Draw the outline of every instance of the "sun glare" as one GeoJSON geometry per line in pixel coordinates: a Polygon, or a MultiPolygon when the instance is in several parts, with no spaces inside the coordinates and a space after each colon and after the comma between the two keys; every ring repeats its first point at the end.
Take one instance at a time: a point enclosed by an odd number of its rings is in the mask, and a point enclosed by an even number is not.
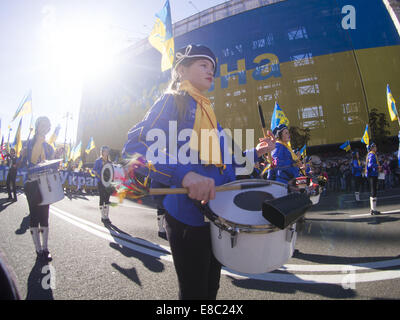
{"type": "Polygon", "coordinates": [[[46,28],[44,36],[45,42],[45,49],[47,58],[45,62],[55,75],[59,82],[68,83],[80,82],[89,77],[97,77],[103,75],[111,67],[118,49],[117,37],[113,34],[111,28],[107,28],[107,25],[104,20],[94,21],[92,17],[81,21],[74,20],[61,24],[53,24],[51,28],[46,28]]]}

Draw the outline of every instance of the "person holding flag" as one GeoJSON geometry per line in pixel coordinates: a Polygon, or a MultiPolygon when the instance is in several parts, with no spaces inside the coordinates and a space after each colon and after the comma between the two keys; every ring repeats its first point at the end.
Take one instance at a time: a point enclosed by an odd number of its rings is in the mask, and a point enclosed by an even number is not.
{"type": "MultiPolygon", "coordinates": [[[[28,140],[27,144],[21,153],[21,165],[27,167],[29,176],[30,169],[40,163],[52,159],[54,152],[53,148],[46,142],[45,136],[50,131],[51,125],[50,121],[48,117],[42,116],[37,119],[35,125],[35,133],[32,139],[28,140]]],[[[46,261],[51,261],[52,257],[48,248],[49,224],[49,205],[45,205],[41,206],[32,204],[28,201],[30,216],[30,230],[36,251],[37,257],[46,261]],[[42,243],[40,240],[40,232],[42,235],[42,243]]]]}
{"type": "Polygon", "coordinates": [[[275,178],[272,173],[268,175],[268,178],[274,180],[287,184],[291,180],[300,176],[300,168],[304,168],[302,163],[292,149],[290,145],[290,135],[288,127],[284,124],[280,124],[280,125],[273,129],[273,134],[277,140],[275,149],[272,151],[271,155],[273,162],[273,167],[272,169],[275,174],[275,178]]]}

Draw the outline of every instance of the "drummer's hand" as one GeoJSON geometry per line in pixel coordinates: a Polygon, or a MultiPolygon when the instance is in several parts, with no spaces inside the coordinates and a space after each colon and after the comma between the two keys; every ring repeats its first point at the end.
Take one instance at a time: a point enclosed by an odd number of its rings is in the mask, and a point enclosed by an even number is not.
{"type": "Polygon", "coordinates": [[[269,130],[266,138],[259,138],[259,142],[261,142],[256,146],[257,156],[260,157],[265,154],[268,153],[272,152],[275,148],[276,144],[276,140],[275,138],[269,130]]]}
{"type": "Polygon", "coordinates": [[[209,200],[213,200],[215,197],[215,184],[213,179],[203,176],[191,171],[186,174],[182,181],[182,186],[188,189],[188,197],[192,199],[201,201],[202,204],[206,204],[209,200]]]}

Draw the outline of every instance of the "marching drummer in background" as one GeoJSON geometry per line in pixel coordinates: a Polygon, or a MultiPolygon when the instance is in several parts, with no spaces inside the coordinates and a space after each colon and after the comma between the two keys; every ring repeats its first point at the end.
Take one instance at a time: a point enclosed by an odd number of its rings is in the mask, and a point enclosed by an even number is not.
{"type": "Polygon", "coordinates": [[[107,163],[110,163],[111,161],[109,158],[109,152],[110,150],[108,146],[102,146],[100,150],[101,154],[99,158],[95,162],[93,169],[96,175],[99,180],[98,182],[99,202],[99,207],[101,214],[101,220],[103,223],[110,224],[111,222],[109,218],[109,214],[110,196],[111,195],[104,186],[101,179],[101,174],[103,166],[107,163]]]}
{"type": "MultiPolygon", "coordinates": [[[[27,146],[23,149],[21,157],[21,165],[26,165],[28,168],[28,173],[30,168],[46,160],[51,160],[53,155],[53,149],[45,140],[45,136],[50,130],[51,127],[50,120],[44,116],[37,119],[35,125],[35,134],[33,138],[27,142],[27,146]]],[[[30,230],[38,258],[41,258],[48,261],[52,261],[52,257],[48,249],[49,223],[49,205],[32,205],[28,202],[30,214],[30,230]],[[42,243],[40,240],[40,232],[42,235],[42,243]]]]}
{"type": "Polygon", "coordinates": [[[367,147],[368,154],[367,155],[365,169],[367,178],[368,178],[370,189],[370,206],[371,212],[370,210],[371,215],[377,215],[382,214],[376,210],[377,198],[377,189],[378,177],[379,173],[382,169],[379,163],[378,158],[376,154],[377,150],[377,147],[375,143],[371,142],[367,147]]]}
{"type": "Polygon", "coordinates": [[[16,186],[17,166],[17,158],[16,153],[14,148],[11,148],[9,153],[6,157],[9,168],[6,183],[8,194],[8,200],[10,200],[17,201],[16,186]],[[12,194],[13,192],[14,197],[13,199],[12,194]]]}
{"type": "Polygon", "coordinates": [[[355,185],[355,198],[357,202],[360,202],[360,195],[362,183],[362,172],[363,168],[361,164],[361,162],[359,158],[359,154],[358,150],[355,150],[352,155],[353,159],[352,160],[352,174],[354,179],[355,185]]]}
{"type": "MultiPolygon", "coordinates": [[[[162,130],[167,137],[165,141],[169,141],[169,136],[177,132],[169,132],[171,122],[176,121],[178,133],[185,129],[192,129],[192,135],[187,137],[190,145],[190,151],[194,152],[199,162],[183,164],[169,153],[169,145],[159,151],[167,156],[167,164],[153,163],[154,169],[149,172],[151,179],[172,187],[184,187],[188,189],[188,195],[166,195],[163,202],[166,212],[165,216],[168,241],[170,245],[179,284],[179,299],[216,299],[219,286],[221,266],[212,253],[210,226],[193,200],[205,203],[215,198],[215,187],[235,180],[235,164],[224,164],[223,143],[222,138],[219,146],[214,145],[209,154],[193,137],[195,132],[199,138],[202,129],[213,130],[213,134],[217,135],[216,130],[220,133],[222,129],[217,121],[210,100],[204,95],[211,86],[216,72],[217,59],[210,49],[202,45],[193,44],[178,50],[175,56],[172,73],[172,78],[168,89],[153,106],[142,121],[133,127],[128,134],[128,139],[122,152],[125,157],[138,153],[144,155],[153,141],[145,138],[150,129],[156,128],[162,130]]],[[[263,154],[270,151],[274,148],[274,141],[270,138],[265,138],[251,151],[245,152],[248,157],[252,156],[255,164],[263,154]]],[[[177,141],[178,151],[187,141],[177,141]]]]}
{"type": "Polygon", "coordinates": [[[271,174],[268,179],[275,180],[286,184],[291,180],[300,176],[300,167],[302,167],[302,163],[292,149],[290,145],[290,135],[287,125],[281,124],[273,130],[273,134],[277,140],[276,143],[276,147],[271,153],[273,164],[273,175],[271,174]]]}

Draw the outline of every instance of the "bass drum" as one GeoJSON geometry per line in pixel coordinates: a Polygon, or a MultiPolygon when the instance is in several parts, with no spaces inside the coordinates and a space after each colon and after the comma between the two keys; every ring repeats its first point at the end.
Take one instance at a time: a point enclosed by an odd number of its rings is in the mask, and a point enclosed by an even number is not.
{"type": "Polygon", "coordinates": [[[242,273],[255,274],[265,273],[278,269],[290,259],[294,250],[296,239],[296,233],[294,224],[282,230],[274,226],[262,216],[262,203],[266,200],[276,199],[287,195],[287,185],[278,182],[259,179],[247,179],[232,182],[225,185],[248,184],[259,183],[264,186],[251,189],[217,192],[215,200],[210,200],[203,211],[210,221],[210,228],[213,252],[217,260],[223,265],[231,269],[242,273]]]}

